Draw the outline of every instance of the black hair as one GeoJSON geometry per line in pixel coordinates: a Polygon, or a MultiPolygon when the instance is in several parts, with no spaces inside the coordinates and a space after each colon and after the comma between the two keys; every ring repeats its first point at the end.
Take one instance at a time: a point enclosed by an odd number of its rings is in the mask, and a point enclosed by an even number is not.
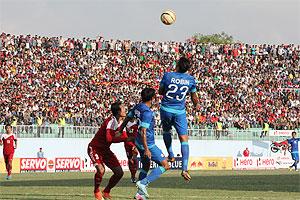
{"type": "Polygon", "coordinates": [[[147,88],[149,87],[145,88],[144,88],[141,93],[142,100],[143,102],[147,102],[151,100],[155,95],[155,90],[152,88],[147,88]]]}
{"type": "Polygon", "coordinates": [[[115,115],[115,117],[118,116],[119,113],[121,109],[120,105],[121,107],[122,102],[118,101],[112,104],[111,105],[111,111],[114,117],[115,115]]]}
{"type": "Polygon", "coordinates": [[[6,124],[5,126],[5,130],[7,127],[11,127],[12,128],[11,124],[6,124]]]}
{"type": "Polygon", "coordinates": [[[293,131],[292,134],[296,133],[294,134],[296,135],[297,134],[296,131],[293,131]]]}
{"type": "Polygon", "coordinates": [[[178,72],[183,73],[187,72],[190,68],[190,64],[189,60],[185,57],[181,57],[178,61],[177,63],[178,71],[178,72]]]}

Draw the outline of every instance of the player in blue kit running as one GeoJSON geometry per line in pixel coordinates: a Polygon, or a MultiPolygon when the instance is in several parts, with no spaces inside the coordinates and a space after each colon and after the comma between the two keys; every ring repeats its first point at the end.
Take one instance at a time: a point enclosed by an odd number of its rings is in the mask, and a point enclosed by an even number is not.
{"type": "Polygon", "coordinates": [[[300,138],[294,138],[296,137],[296,133],[294,130],[292,133],[292,138],[287,140],[288,142],[291,146],[291,154],[293,161],[294,159],[294,164],[288,168],[290,168],[291,171],[293,167],[295,167],[295,171],[298,171],[297,166],[297,165],[299,162],[299,158],[298,143],[300,139],[300,138]]]}
{"type": "Polygon", "coordinates": [[[155,98],[155,90],[152,88],[146,88],[141,91],[142,102],[138,104],[132,109],[128,113],[126,118],[120,128],[126,127],[127,122],[132,118],[136,118],[138,122],[138,133],[135,142],[137,148],[140,154],[142,164],[142,168],[139,175],[139,180],[136,184],[138,191],[135,198],[137,199],[141,199],[140,195],[145,195],[143,196],[149,197],[146,187],[152,182],[159,178],[161,174],[168,170],[170,167],[164,155],[160,149],[155,145],[154,134],[154,130],[155,122],[154,113],[151,109],[151,105],[155,98]],[[154,169],[153,169],[149,175],[147,175],[150,168],[150,162],[151,160],[157,163],[160,166],[154,169]]]}
{"type": "Polygon", "coordinates": [[[197,111],[201,110],[200,109],[200,105],[198,103],[198,98],[196,92],[196,82],[193,76],[186,73],[190,68],[190,63],[188,59],[182,56],[177,63],[175,72],[166,72],[163,77],[160,83],[159,94],[164,96],[161,103],[160,112],[161,120],[163,131],[163,137],[168,153],[168,160],[172,162],[175,161],[174,154],[172,148],[172,141],[171,132],[172,126],[174,126],[179,137],[181,144],[182,162],[183,160],[182,170],[181,174],[185,180],[190,181],[191,177],[188,171],[189,148],[188,139],[188,129],[186,113],[185,107],[186,105],[186,98],[187,94],[191,93],[191,99],[197,111]]]}

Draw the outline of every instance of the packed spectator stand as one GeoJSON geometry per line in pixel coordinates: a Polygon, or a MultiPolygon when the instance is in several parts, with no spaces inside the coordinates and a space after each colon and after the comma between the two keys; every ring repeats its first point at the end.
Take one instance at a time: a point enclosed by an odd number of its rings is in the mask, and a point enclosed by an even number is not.
{"type": "MultiPolygon", "coordinates": [[[[300,127],[300,45],[254,45],[238,43],[229,45],[197,44],[193,39],[185,42],[156,42],[148,41],[144,42],[125,40],[106,40],[102,37],[77,39],[71,38],[34,36],[30,35],[16,35],[1,33],[0,41],[0,125],[9,122],[20,125],[64,123],[77,126],[99,126],[108,114],[109,105],[116,100],[122,100],[129,107],[138,102],[141,89],[148,85],[158,89],[164,71],[173,71],[177,60],[180,56],[185,55],[191,60],[192,68],[190,72],[197,80],[197,88],[201,106],[201,112],[196,113],[188,97],[187,112],[190,127],[204,128],[215,126],[217,122],[221,122],[223,127],[235,127],[241,129],[261,127],[264,122],[277,129],[294,129],[300,127]]],[[[159,121],[159,104],[155,104],[154,109],[159,121]]],[[[157,102],[161,99],[157,95],[157,102]]]]}

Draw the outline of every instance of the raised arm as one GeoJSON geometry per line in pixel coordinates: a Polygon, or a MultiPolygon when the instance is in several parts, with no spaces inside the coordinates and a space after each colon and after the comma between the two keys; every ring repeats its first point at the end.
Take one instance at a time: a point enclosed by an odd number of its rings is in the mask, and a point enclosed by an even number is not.
{"type": "Polygon", "coordinates": [[[199,99],[197,93],[196,92],[192,92],[191,95],[191,99],[193,103],[193,104],[197,111],[201,110],[200,109],[199,99]]]}
{"type": "Polygon", "coordinates": [[[118,132],[117,132],[115,136],[118,137],[120,137],[121,136],[124,129],[127,125],[129,121],[133,119],[134,117],[134,115],[133,110],[130,110],[127,114],[127,115],[120,127],[118,132]]]}

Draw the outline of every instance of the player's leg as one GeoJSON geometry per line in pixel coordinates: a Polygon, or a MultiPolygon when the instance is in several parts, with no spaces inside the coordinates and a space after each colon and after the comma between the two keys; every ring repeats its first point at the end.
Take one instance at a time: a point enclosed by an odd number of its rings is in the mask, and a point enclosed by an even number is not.
{"type": "Polygon", "coordinates": [[[4,160],[7,173],[6,179],[8,180],[9,174],[9,159],[8,155],[4,155],[6,154],[2,155],[4,156],[4,160]]]}
{"type": "Polygon", "coordinates": [[[152,170],[150,174],[148,176],[141,180],[137,182],[137,186],[139,190],[143,192],[143,194],[147,197],[149,197],[146,187],[151,183],[156,180],[165,172],[169,169],[170,169],[170,167],[167,160],[161,150],[155,145],[155,146],[150,149],[151,153],[151,160],[152,160],[159,164],[160,166],[152,170]]]}
{"type": "Polygon", "coordinates": [[[167,160],[161,150],[155,145],[155,146],[150,149],[151,153],[151,160],[152,160],[159,164],[160,166],[152,170],[150,174],[142,180],[140,182],[145,185],[147,185],[152,182],[159,178],[161,174],[162,174],[169,169],[170,169],[170,167],[167,161],[167,160]]]}
{"type": "Polygon", "coordinates": [[[94,192],[95,194],[99,192],[100,192],[100,185],[102,181],[103,175],[104,177],[105,169],[105,165],[104,167],[103,163],[100,163],[95,165],[96,171],[94,178],[94,192]]]}
{"type": "Polygon", "coordinates": [[[299,162],[299,160],[296,160],[295,163],[295,171],[299,171],[298,170],[297,166],[299,162]]]}
{"type": "Polygon", "coordinates": [[[139,152],[142,165],[142,169],[141,167],[139,175],[138,180],[140,180],[144,179],[147,175],[150,169],[150,160],[149,158],[144,156],[144,151],[138,148],[137,148],[139,152]]]}
{"type": "Polygon", "coordinates": [[[297,153],[292,153],[292,159],[295,161],[293,165],[294,166],[296,171],[298,170],[297,167],[298,162],[299,164],[299,154],[297,153]]]}
{"type": "Polygon", "coordinates": [[[7,176],[6,179],[9,180],[11,179],[12,167],[13,155],[14,155],[12,152],[11,154],[5,155],[4,158],[7,172],[7,176]]]}
{"type": "Polygon", "coordinates": [[[180,141],[181,145],[182,163],[182,174],[181,174],[185,180],[190,181],[191,177],[189,173],[188,174],[188,169],[189,151],[188,134],[187,132],[188,128],[186,114],[184,113],[185,114],[176,115],[175,120],[175,128],[179,136],[180,141]]]}
{"type": "Polygon", "coordinates": [[[129,162],[129,168],[131,175],[131,181],[134,183],[136,183],[136,174],[138,167],[138,162],[137,157],[138,153],[136,147],[132,147],[131,154],[132,154],[131,158],[129,162]]]}
{"type": "Polygon", "coordinates": [[[96,199],[101,200],[102,200],[102,194],[100,190],[100,185],[102,181],[102,178],[105,172],[105,166],[103,165],[103,161],[100,153],[100,155],[99,155],[96,150],[89,146],[88,149],[88,154],[90,158],[96,169],[96,172],[94,176],[94,195],[96,199]]]}
{"type": "Polygon", "coordinates": [[[168,157],[169,161],[175,161],[174,156],[173,150],[172,147],[172,137],[171,133],[172,125],[172,113],[166,112],[168,111],[160,110],[160,114],[162,127],[163,131],[163,139],[168,153],[168,157]]]}
{"type": "Polygon", "coordinates": [[[115,187],[122,177],[123,177],[124,173],[117,158],[114,153],[110,150],[108,150],[103,156],[105,165],[108,167],[112,170],[113,174],[109,180],[108,184],[107,185],[103,191],[103,198],[106,199],[111,199],[110,192],[113,187],[115,187]]]}
{"type": "Polygon", "coordinates": [[[137,158],[138,153],[136,147],[125,143],[125,147],[126,153],[128,160],[128,165],[131,175],[131,180],[134,184],[136,181],[136,174],[138,166],[137,167],[138,163],[137,158]]]}

